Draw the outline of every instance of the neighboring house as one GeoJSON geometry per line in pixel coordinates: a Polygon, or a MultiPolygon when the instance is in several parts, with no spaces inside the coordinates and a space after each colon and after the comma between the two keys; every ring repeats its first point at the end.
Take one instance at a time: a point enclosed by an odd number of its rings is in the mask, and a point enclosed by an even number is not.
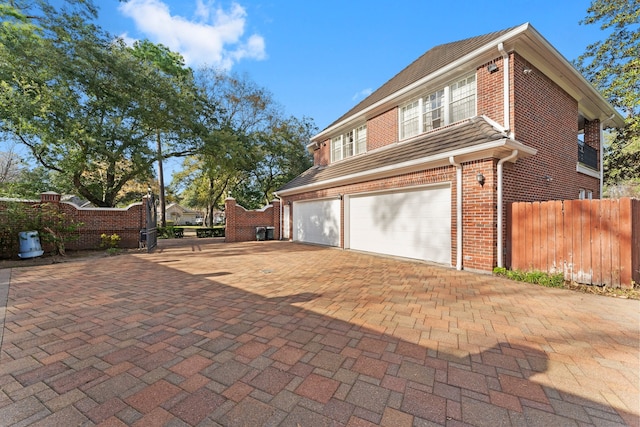
{"type": "MultiPolygon", "coordinates": [[[[170,203],[166,208],[165,213],[165,217],[167,221],[173,221],[173,225],[194,225],[198,224],[201,225],[203,216],[202,212],[189,209],[182,206],[176,203],[170,203]]],[[[160,211],[158,211],[158,218],[160,215],[160,211]]]]}
{"type": "Polygon", "coordinates": [[[434,47],[313,138],[308,147],[314,156],[314,166],[278,190],[277,195],[282,201],[282,238],[305,242],[430,261],[466,269],[489,270],[502,263],[505,251],[506,207],[509,202],[557,199],[599,198],[602,190],[602,143],[604,127],[623,127],[623,119],[565,58],[544,39],[529,23],[485,35],[434,47]]]}

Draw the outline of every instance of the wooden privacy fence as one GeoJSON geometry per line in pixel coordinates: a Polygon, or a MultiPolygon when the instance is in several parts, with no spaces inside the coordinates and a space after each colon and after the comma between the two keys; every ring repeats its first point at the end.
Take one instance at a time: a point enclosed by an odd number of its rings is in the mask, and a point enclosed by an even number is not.
{"type": "Polygon", "coordinates": [[[506,266],[513,270],[530,271],[534,270],[552,273],[563,273],[566,280],[587,284],[631,288],[634,282],[640,283],[640,200],[627,198],[621,199],[580,200],[510,203],[507,208],[507,253],[506,266]]]}

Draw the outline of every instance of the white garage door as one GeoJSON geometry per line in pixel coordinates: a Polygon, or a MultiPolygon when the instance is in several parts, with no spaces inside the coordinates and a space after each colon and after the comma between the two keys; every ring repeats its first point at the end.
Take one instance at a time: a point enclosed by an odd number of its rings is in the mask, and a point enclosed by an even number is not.
{"type": "Polygon", "coordinates": [[[349,230],[348,234],[349,246],[352,249],[431,261],[451,265],[451,193],[450,186],[425,189],[349,197],[349,230]]]}
{"type": "Polygon", "coordinates": [[[313,243],[331,246],[339,246],[340,242],[340,213],[341,205],[339,199],[329,199],[327,200],[322,200],[299,202],[293,202],[293,240],[301,242],[313,243]]]}

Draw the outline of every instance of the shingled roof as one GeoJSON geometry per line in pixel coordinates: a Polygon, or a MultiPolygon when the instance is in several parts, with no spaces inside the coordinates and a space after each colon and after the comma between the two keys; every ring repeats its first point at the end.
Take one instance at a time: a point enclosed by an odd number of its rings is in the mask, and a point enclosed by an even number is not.
{"type": "Polygon", "coordinates": [[[476,146],[506,138],[504,134],[496,129],[486,120],[482,117],[475,117],[449,127],[443,128],[407,142],[397,143],[374,151],[325,166],[313,166],[278,190],[280,192],[316,184],[320,186],[326,181],[333,182],[352,175],[371,173],[386,169],[392,169],[408,162],[423,159],[427,162],[429,158],[433,159],[445,153],[453,153],[476,146]]]}
{"type": "Polygon", "coordinates": [[[499,31],[433,47],[393,77],[370,95],[331,124],[328,128],[369,107],[411,84],[416,82],[461,58],[479,48],[495,40],[518,27],[516,26],[499,31]]]}

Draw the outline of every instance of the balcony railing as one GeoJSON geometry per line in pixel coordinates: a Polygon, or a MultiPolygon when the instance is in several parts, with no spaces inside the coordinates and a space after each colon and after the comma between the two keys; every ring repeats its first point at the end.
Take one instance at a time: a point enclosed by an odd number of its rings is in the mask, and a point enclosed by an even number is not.
{"type": "Polygon", "coordinates": [[[578,141],[578,162],[593,169],[598,170],[598,150],[595,149],[586,144],[582,141],[578,141]]]}

